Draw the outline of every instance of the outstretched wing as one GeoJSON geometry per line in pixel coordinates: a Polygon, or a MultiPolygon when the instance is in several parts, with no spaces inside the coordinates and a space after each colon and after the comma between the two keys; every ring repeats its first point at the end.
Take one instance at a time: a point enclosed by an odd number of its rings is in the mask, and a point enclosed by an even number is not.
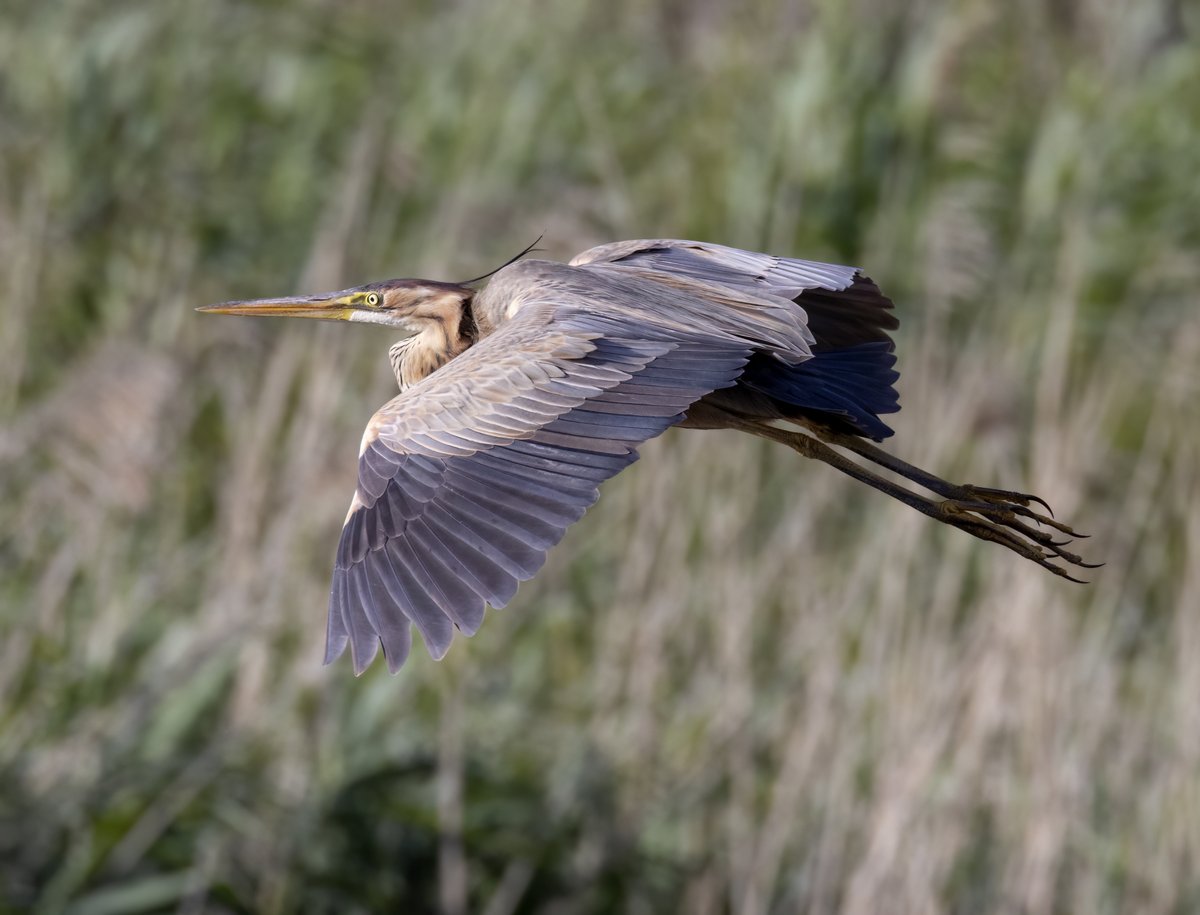
{"type": "Polygon", "coordinates": [[[485,604],[501,608],[512,598],[519,582],[531,578],[543,565],[547,551],[598,497],[597,486],[636,460],[638,446],[681,420],[690,405],[711,391],[733,384],[754,349],[750,342],[678,328],[641,327],[624,314],[618,320],[587,302],[573,308],[560,304],[528,306],[504,326],[389,403],[373,417],[365,434],[359,462],[359,484],[341,536],[332,584],[327,631],[326,664],[350,647],[356,673],[365,670],[382,643],[390,670],[396,671],[408,656],[414,624],[435,659],[446,653],[456,627],[471,635],[482,622],[485,604]]]}
{"type": "Polygon", "coordinates": [[[881,441],[893,432],[879,416],[899,410],[893,342],[889,333],[898,326],[892,303],[871,279],[853,267],[787,258],[696,241],[652,239],[612,243],[585,251],[572,261],[582,269],[701,285],[709,290],[725,288],[735,295],[751,295],[771,301],[783,301],[800,316],[810,337],[809,358],[790,364],[756,354],[739,380],[741,388],[768,396],[784,416],[813,420],[836,429],[881,441]]]}
{"type": "Polygon", "coordinates": [[[575,266],[604,265],[640,272],[653,271],[741,291],[796,301],[805,310],[808,327],[815,339],[814,352],[873,343],[892,344],[888,331],[898,327],[891,301],[856,267],[781,257],[699,241],[664,239],[621,241],[595,247],[578,254],[570,263],[575,266]]]}

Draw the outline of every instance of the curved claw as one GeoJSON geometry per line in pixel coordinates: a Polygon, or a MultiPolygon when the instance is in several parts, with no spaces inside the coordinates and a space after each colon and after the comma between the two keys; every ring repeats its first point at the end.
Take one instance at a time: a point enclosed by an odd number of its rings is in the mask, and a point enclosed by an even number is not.
{"type": "MultiPolygon", "coordinates": [[[[1023,505],[1016,503],[1011,503],[1003,507],[1016,514],[1031,519],[1040,525],[1050,527],[1073,538],[1084,537],[1087,535],[1080,534],[1068,525],[1034,511],[1023,505]]],[[[1002,504],[1000,503],[988,503],[992,504],[1002,504]]]]}
{"type": "Polygon", "coordinates": [[[1031,503],[1036,503],[1045,508],[1052,519],[1054,517],[1054,513],[1050,505],[1043,499],[1033,494],[1016,491],[1010,491],[986,487],[980,487],[969,484],[962,487],[967,492],[985,497],[985,499],[1016,503],[1022,506],[1026,506],[1031,503]]]}
{"type": "Polygon", "coordinates": [[[1056,516],[1050,505],[1044,500],[1032,494],[1027,494],[1025,497],[1029,502],[1033,502],[1038,504],[1045,508],[1050,517],[1052,519],[1056,516]]]}

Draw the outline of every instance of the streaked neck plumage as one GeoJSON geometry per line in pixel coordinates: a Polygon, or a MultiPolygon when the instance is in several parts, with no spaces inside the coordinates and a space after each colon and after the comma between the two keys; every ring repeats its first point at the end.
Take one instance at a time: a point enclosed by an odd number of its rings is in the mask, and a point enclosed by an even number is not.
{"type": "Polygon", "coordinates": [[[422,318],[418,332],[393,344],[389,351],[389,358],[399,387],[402,392],[423,379],[469,348],[475,340],[475,329],[470,310],[470,303],[449,302],[435,314],[422,318]]]}

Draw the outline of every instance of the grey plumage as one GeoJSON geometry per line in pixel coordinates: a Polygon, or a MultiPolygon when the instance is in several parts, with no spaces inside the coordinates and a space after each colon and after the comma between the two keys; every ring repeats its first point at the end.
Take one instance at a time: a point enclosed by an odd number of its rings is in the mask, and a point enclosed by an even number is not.
{"type": "Polygon", "coordinates": [[[604,245],[579,254],[569,265],[528,259],[505,267],[481,290],[422,280],[388,281],[325,296],[214,306],[207,310],[246,314],[286,313],[399,325],[418,333],[390,350],[401,392],[373,416],[362,442],[357,489],[341,536],[330,594],[326,662],[350,648],[356,672],[365,670],[382,644],[390,670],[398,670],[411,650],[411,623],[436,659],[447,652],[455,629],[474,634],[488,606],[503,607],[521,582],[538,573],[549,550],[598,497],[598,486],[637,460],[637,447],[671,427],[737,429],[775,440],[827,463],[946,523],[1001,544],[1067,578],[1054,559],[1086,565],[1029,520],[1073,535],[1071,529],[1032,510],[1032,495],[952,484],[904,463],[864,441],[892,434],[879,415],[898,410],[890,330],[896,326],[891,302],[856,268],[773,256],[699,242],[647,239],[604,245]],[[882,479],[828,445],[850,450],[944,497],[939,503],[882,479]],[[810,433],[778,428],[779,419],[810,433]]]}

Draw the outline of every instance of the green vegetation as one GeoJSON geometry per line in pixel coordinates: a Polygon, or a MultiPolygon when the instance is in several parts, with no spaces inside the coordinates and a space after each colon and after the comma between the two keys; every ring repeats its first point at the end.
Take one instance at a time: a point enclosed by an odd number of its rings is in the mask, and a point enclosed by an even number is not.
{"type": "Polygon", "coordinates": [[[0,21],[0,911],[136,912],[728,912],[1181,913],[1200,909],[1200,20],[1181,2],[809,0],[460,3],[9,0],[0,21]],[[540,234],[557,258],[613,238],[671,235],[866,265],[899,303],[903,407],[892,450],[948,477],[1037,491],[1092,538],[1084,552],[1109,564],[1081,588],[936,524],[791,453],[730,434],[671,433],[650,444],[513,603],[437,664],[419,650],[399,677],[319,666],[328,575],[363,425],[393,386],[379,330],[198,317],[192,307],[224,299],[330,288],[398,274],[460,279],[493,266],[540,234]]]}

